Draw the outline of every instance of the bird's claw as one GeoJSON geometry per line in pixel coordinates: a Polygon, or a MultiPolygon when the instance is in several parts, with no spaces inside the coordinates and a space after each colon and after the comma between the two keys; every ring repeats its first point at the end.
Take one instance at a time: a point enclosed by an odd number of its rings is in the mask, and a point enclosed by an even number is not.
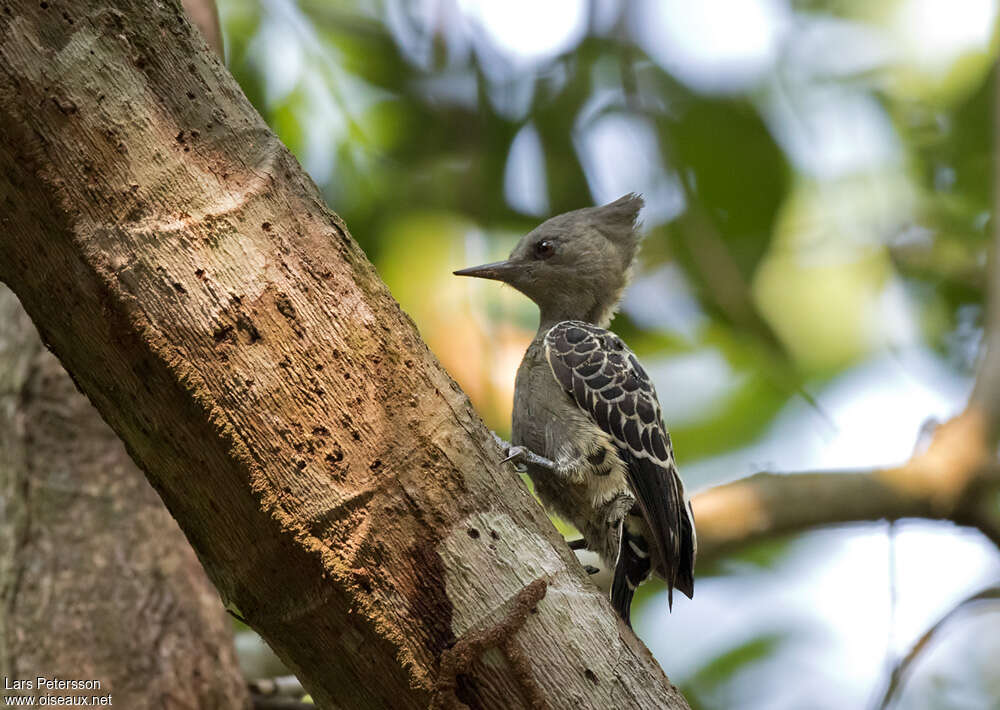
{"type": "Polygon", "coordinates": [[[525,469],[524,461],[527,456],[527,451],[524,447],[514,446],[492,431],[490,431],[498,447],[505,456],[500,462],[502,464],[512,462],[516,470],[522,473],[525,469]]]}
{"type": "Polygon", "coordinates": [[[513,445],[498,436],[495,432],[491,432],[492,436],[505,457],[501,460],[500,464],[511,462],[519,472],[525,472],[528,463],[551,471],[556,469],[556,464],[552,461],[533,452],[525,447],[513,445]]]}
{"type": "Polygon", "coordinates": [[[528,452],[524,447],[516,446],[509,446],[505,453],[509,454],[500,462],[503,463],[512,462],[516,465],[523,465],[523,464],[527,457],[528,452]]]}
{"type": "Polygon", "coordinates": [[[514,467],[517,472],[522,473],[526,472],[527,468],[526,463],[529,457],[529,451],[523,447],[517,446],[511,446],[506,450],[507,456],[501,462],[501,464],[510,462],[514,467]]]}

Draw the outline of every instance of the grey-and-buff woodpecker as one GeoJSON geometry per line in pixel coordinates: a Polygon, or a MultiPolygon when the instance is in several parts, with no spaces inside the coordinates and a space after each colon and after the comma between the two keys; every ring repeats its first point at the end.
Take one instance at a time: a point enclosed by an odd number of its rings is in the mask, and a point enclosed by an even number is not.
{"type": "Polygon", "coordinates": [[[610,599],[617,612],[629,626],[631,601],[636,587],[654,573],[666,581],[671,605],[673,588],[692,596],[696,545],[693,514],[675,465],[670,436],[662,422],[661,409],[650,378],[624,342],[607,328],[628,283],[639,241],[635,223],[644,200],[633,193],[602,207],[585,208],[551,218],[522,238],[507,260],[459,270],[454,274],[504,281],[533,300],[540,309],[540,324],[516,374],[511,445],[497,438],[508,459],[525,466],[544,505],[580,529],[583,539],[569,543],[574,549],[587,548],[597,553],[606,565],[614,570],[610,599]]]}

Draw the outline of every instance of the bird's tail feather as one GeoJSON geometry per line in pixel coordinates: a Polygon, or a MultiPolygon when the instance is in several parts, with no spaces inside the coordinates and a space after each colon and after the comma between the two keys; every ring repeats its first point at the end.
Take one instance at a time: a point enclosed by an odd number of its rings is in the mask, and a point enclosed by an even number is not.
{"type": "Polygon", "coordinates": [[[634,595],[634,589],[629,586],[626,575],[620,565],[615,568],[615,573],[611,589],[611,601],[613,606],[618,614],[631,629],[630,612],[631,603],[634,595]]]}
{"type": "Polygon", "coordinates": [[[622,526],[620,548],[611,590],[611,601],[616,611],[631,629],[630,612],[631,604],[636,588],[649,577],[651,569],[651,560],[647,540],[636,530],[630,530],[630,525],[626,521],[622,526]]]}
{"type": "Polygon", "coordinates": [[[680,535],[680,553],[674,582],[674,586],[689,598],[693,598],[694,588],[694,567],[697,550],[697,544],[696,535],[693,524],[693,513],[690,502],[686,502],[688,515],[681,516],[680,535]]]}

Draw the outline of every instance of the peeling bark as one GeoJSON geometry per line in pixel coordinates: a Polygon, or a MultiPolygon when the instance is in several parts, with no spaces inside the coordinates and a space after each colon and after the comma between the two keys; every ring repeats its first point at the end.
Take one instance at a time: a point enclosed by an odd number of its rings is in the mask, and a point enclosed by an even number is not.
{"type": "Polygon", "coordinates": [[[535,706],[534,687],[551,707],[687,707],[643,645],[622,625],[516,476],[498,466],[495,445],[466,398],[425,347],[339,219],[324,207],[317,190],[265,125],[186,19],[177,0],[76,0],[72,2],[11,0],[0,11],[0,195],[3,199],[0,276],[18,295],[50,347],[129,449],[184,531],[217,588],[267,640],[323,707],[423,708],[446,691],[438,683],[442,655],[462,639],[485,638],[508,623],[524,588],[544,579],[546,594],[499,649],[485,649],[453,683],[456,697],[471,707],[506,708],[535,706]]]}
{"type": "Polygon", "coordinates": [[[35,681],[36,676],[101,681],[101,690],[59,691],[57,695],[111,695],[114,705],[138,710],[181,707],[228,708],[248,707],[249,699],[237,665],[229,623],[216,593],[182,534],[119,441],[40,340],[16,299],[5,287],[0,291],[0,677],[35,681]]]}

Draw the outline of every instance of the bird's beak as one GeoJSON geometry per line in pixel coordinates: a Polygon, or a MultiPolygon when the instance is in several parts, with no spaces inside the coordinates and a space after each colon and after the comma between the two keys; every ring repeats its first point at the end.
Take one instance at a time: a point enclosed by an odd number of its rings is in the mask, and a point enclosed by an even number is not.
{"type": "Polygon", "coordinates": [[[515,272],[517,267],[510,260],[475,266],[455,271],[454,275],[475,277],[502,281],[507,282],[515,272]]]}

